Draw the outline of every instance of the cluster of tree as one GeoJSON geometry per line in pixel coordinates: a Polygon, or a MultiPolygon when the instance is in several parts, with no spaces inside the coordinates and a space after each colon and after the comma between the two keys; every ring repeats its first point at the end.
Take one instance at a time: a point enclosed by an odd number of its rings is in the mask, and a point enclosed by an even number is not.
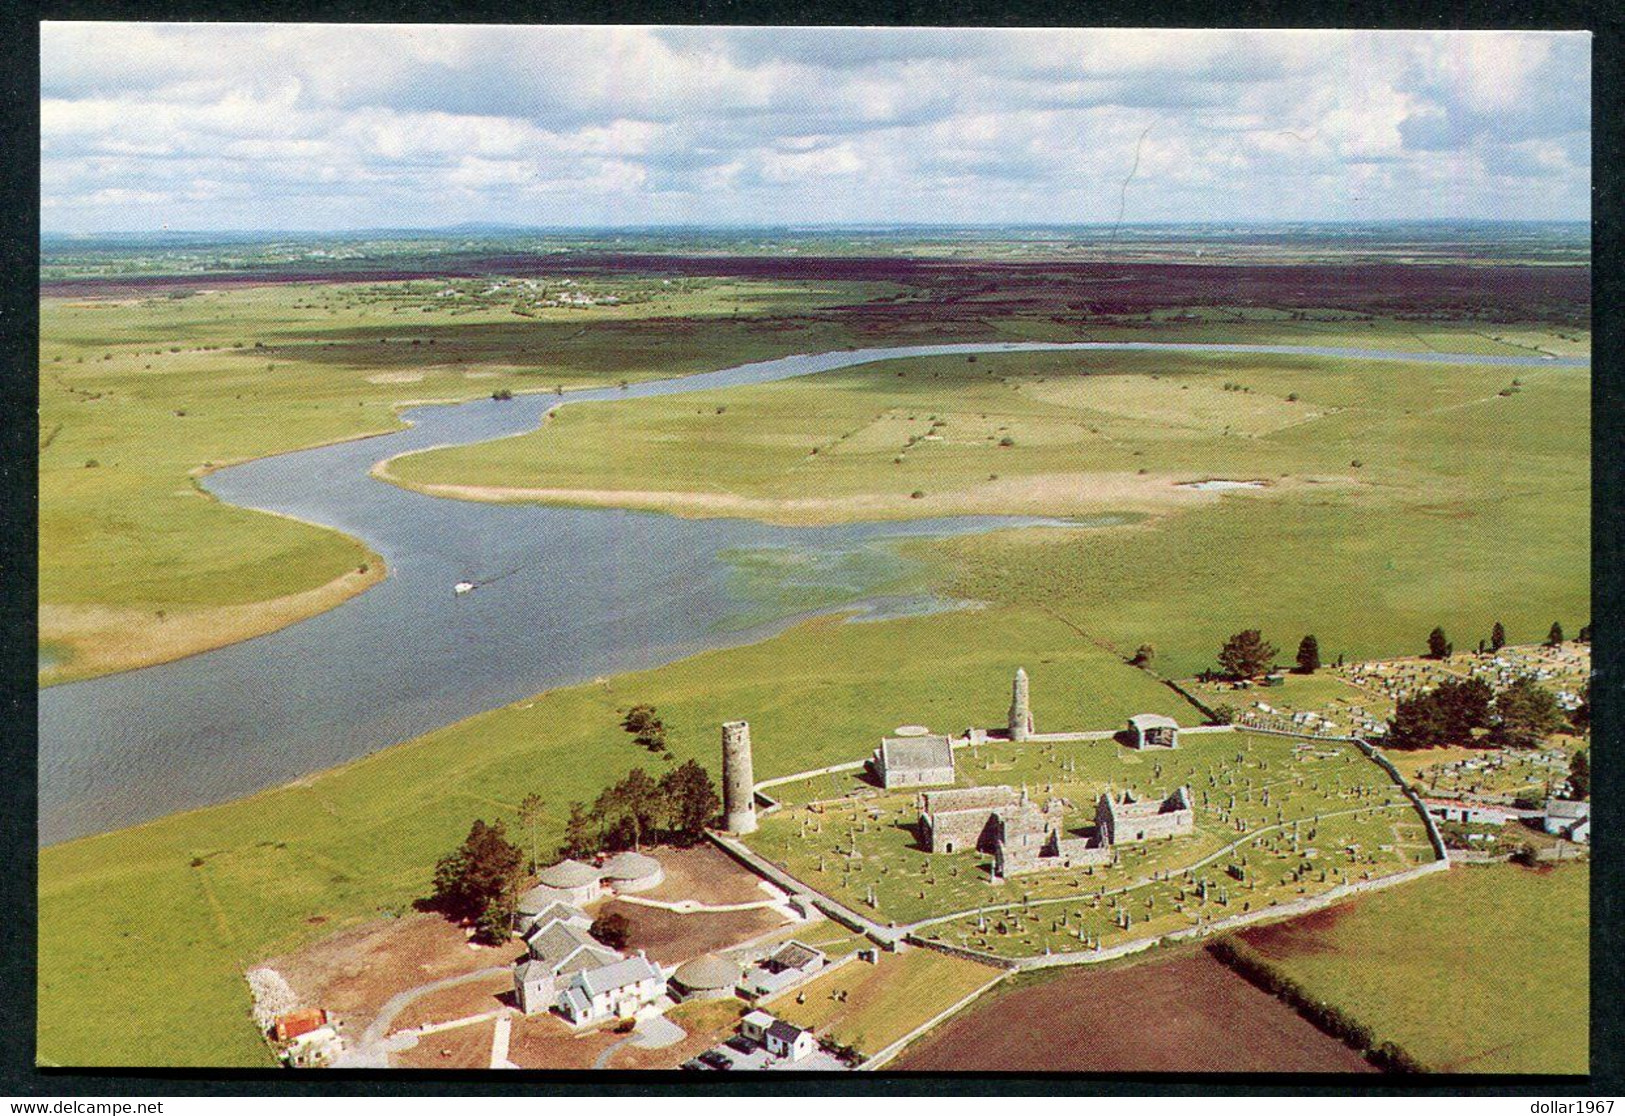
{"type": "Polygon", "coordinates": [[[656,714],[655,706],[647,705],[635,705],[627,711],[622,721],[622,728],[633,736],[638,745],[657,755],[670,755],[665,726],[656,714]]]}
{"type": "Polygon", "coordinates": [[[507,939],[523,875],[523,852],[507,840],[504,824],[499,821],[490,824],[476,819],[462,845],[436,863],[432,904],[451,918],[474,922],[477,939],[493,945],[507,939]]]}
{"type": "Polygon", "coordinates": [[[1571,759],[1568,781],[1570,789],[1570,797],[1575,800],[1585,800],[1589,798],[1591,776],[1588,751],[1575,751],[1571,759]]]}
{"type": "Polygon", "coordinates": [[[1520,678],[1497,695],[1482,679],[1451,680],[1426,693],[1399,701],[1386,738],[1387,747],[1408,750],[1450,746],[1493,746],[1534,747],[1563,726],[1563,718],[1554,695],[1528,678],[1520,678]],[[1486,736],[1476,735],[1477,730],[1490,730],[1486,736]]]}
{"type": "Polygon", "coordinates": [[[625,778],[604,790],[590,806],[573,803],[566,823],[562,854],[579,857],[605,850],[636,849],[646,842],[657,840],[683,845],[697,842],[720,811],[721,801],[709,773],[692,759],[656,779],[640,768],[632,770],[625,778]]]}
{"type": "Polygon", "coordinates": [[[1441,627],[1435,627],[1429,634],[1427,638],[1427,657],[1437,660],[1447,660],[1453,655],[1453,643],[1449,641],[1441,627]]]}
{"type": "MultiPolygon", "coordinates": [[[[1253,679],[1274,669],[1278,649],[1263,638],[1259,629],[1249,629],[1233,634],[1222,646],[1218,658],[1218,676],[1233,681],[1253,679]]],[[[1311,634],[1303,637],[1298,646],[1295,658],[1295,669],[1298,673],[1312,674],[1322,666],[1317,638],[1311,634]]]]}
{"type": "Polygon", "coordinates": [[[1218,656],[1220,672],[1223,677],[1236,681],[1251,679],[1268,672],[1273,666],[1278,650],[1275,646],[1265,641],[1259,629],[1249,629],[1234,634],[1225,642],[1218,656]]]}

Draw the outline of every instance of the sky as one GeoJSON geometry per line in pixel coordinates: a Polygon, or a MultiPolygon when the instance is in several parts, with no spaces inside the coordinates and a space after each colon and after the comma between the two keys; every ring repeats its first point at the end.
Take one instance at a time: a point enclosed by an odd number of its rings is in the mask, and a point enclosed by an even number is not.
{"type": "Polygon", "coordinates": [[[547,27],[54,22],[41,28],[41,217],[45,232],[427,228],[473,221],[571,227],[674,225],[1076,224],[1461,219],[1589,220],[1591,39],[1585,33],[658,27],[547,27]]]}

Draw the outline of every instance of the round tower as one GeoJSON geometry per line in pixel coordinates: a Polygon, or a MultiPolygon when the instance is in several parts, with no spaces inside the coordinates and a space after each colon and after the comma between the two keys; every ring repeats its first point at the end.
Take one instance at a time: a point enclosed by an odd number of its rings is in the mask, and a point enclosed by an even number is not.
{"type": "Polygon", "coordinates": [[[738,835],[753,833],[757,827],[754,802],[754,785],[751,747],[748,721],[736,721],[722,724],[724,817],[726,831],[738,835]]]}
{"type": "Polygon", "coordinates": [[[1018,668],[1014,678],[1008,724],[1009,739],[1016,742],[1024,741],[1035,728],[1029,706],[1029,686],[1028,677],[1024,669],[1018,668]]]}

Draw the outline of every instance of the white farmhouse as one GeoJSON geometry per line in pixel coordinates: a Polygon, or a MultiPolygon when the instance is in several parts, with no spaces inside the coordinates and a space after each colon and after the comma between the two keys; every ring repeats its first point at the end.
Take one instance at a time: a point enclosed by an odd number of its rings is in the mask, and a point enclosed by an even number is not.
{"type": "Polygon", "coordinates": [[[641,952],[636,955],[608,965],[576,972],[560,995],[557,1007],[564,1017],[577,1027],[614,1019],[631,1017],[660,998],[665,993],[666,979],[662,971],[641,952]]]}

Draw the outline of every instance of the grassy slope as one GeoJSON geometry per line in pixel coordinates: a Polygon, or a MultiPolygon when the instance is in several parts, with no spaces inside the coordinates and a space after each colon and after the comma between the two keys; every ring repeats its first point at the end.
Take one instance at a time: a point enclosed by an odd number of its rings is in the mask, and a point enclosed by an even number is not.
{"type": "Polygon", "coordinates": [[[1383,1039],[1394,1041],[1434,1069],[1459,1072],[1585,1073],[1589,1062],[1589,865],[1569,865],[1546,873],[1499,865],[1458,870],[1368,897],[1339,910],[1336,918],[1266,948],[1250,946],[1313,994],[1345,1010],[1383,1039]]]}
{"type": "Polygon", "coordinates": [[[1141,674],[1106,657],[1067,628],[1031,612],[989,609],[872,625],[819,621],[755,646],[706,654],[658,670],[560,691],[460,723],[330,773],[245,800],[43,850],[40,871],[40,1058],[67,1064],[248,1064],[261,1058],[247,1020],[243,966],[381,911],[398,910],[427,891],[434,860],[458,841],[474,817],[513,819],[518,800],[533,790],[547,798],[547,840],[557,835],[571,799],[586,799],[634,765],[660,767],[618,730],[616,709],[641,700],[658,705],[680,759],[691,755],[718,766],[717,724],[745,714],[752,722],[760,778],[863,756],[891,726],[916,721],[943,726],[998,722],[1005,713],[1011,665],[1024,661],[1035,675],[1035,703],[1056,718],[1111,724],[1144,707],[1161,708],[1171,695],[1141,674]]]}

